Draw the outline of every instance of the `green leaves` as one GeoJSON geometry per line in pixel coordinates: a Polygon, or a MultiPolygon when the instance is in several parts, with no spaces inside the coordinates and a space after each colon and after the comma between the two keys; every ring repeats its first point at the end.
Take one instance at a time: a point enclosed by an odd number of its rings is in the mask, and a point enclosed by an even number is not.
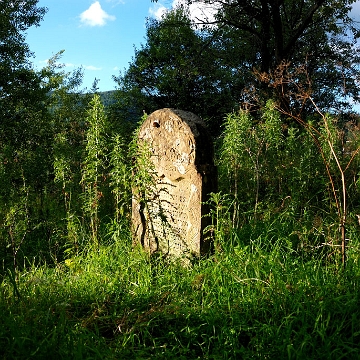
{"type": "Polygon", "coordinates": [[[265,121],[261,124],[264,132],[264,137],[267,147],[271,147],[277,149],[281,148],[283,144],[284,140],[282,129],[282,123],[281,118],[279,112],[275,110],[275,105],[273,101],[269,100],[267,103],[261,118],[265,121]]]}
{"type": "Polygon", "coordinates": [[[34,74],[30,67],[28,59],[31,55],[30,49],[25,42],[25,36],[24,32],[31,26],[38,26],[43,17],[46,12],[46,8],[37,7],[38,0],[21,1],[19,0],[4,0],[0,2],[0,69],[1,73],[0,80],[0,112],[2,107],[2,103],[5,103],[16,94],[17,101],[26,100],[27,95],[31,95],[30,87],[36,82],[36,77],[34,80],[34,74]]]}
{"type": "Polygon", "coordinates": [[[115,134],[112,140],[112,150],[111,150],[109,163],[110,167],[110,179],[109,184],[111,188],[111,191],[114,197],[115,215],[115,219],[118,224],[122,222],[123,218],[130,212],[129,206],[130,202],[131,186],[131,182],[130,177],[131,171],[127,157],[126,151],[127,151],[125,142],[121,134],[115,134]]]}
{"type": "Polygon", "coordinates": [[[81,182],[84,187],[84,201],[83,206],[85,213],[90,217],[90,225],[92,236],[92,241],[94,245],[98,245],[99,211],[100,202],[103,196],[102,187],[106,174],[107,155],[106,132],[107,125],[105,112],[99,95],[95,94],[89,105],[89,109],[87,115],[88,128],[86,136],[85,159],[82,168],[82,177],[81,182]]]}
{"type": "Polygon", "coordinates": [[[140,49],[136,49],[134,59],[125,73],[116,79],[125,97],[130,97],[127,106],[132,110],[136,105],[140,116],[143,110],[149,113],[163,107],[172,107],[194,112],[206,120],[211,119],[215,129],[222,120],[225,113],[235,106],[235,101],[231,91],[234,74],[234,69],[227,66],[223,59],[223,54],[219,45],[207,31],[196,30],[192,25],[188,12],[181,8],[166,13],[161,21],[149,20],[147,26],[146,43],[140,49]]]}
{"type": "Polygon", "coordinates": [[[97,182],[98,177],[102,175],[104,171],[102,168],[107,153],[105,140],[107,123],[104,108],[101,102],[99,95],[95,95],[89,105],[89,111],[88,109],[86,120],[88,124],[88,129],[86,133],[86,149],[85,147],[86,157],[84,163],[84,167],[82,182],[97,182]]]}
{"type": "Polygon", "coordinates": [[[280,72],[276,86],[269,88],[260,74],[268,75],[278,70],[284,62],[291,64],[291,72],[295,72],[300,66],[306,66],[306,79],[299,74],[294,76],[294,81],[298,87],[310,82],[311,93],[319,107],[326,110],[332,107],[344,109],[351,108],[351,101],[359,98],[358,82],[360,57],[356,41],[359,36],[358,25],[351,16],[350,11],[354,0],[339,1],[329,0],[288,0],[284,1],[264,0],[246,1],[216,0],[212,1],[202,0],[191,0],[186,3],[201,5],[211,4],[219,9],[216,16],[216,22],[209,29],[224,51],[221,55],[232,54],[236,55],[226,58],[234,71],[234,77],[243,78],[246,87],[255,89],[256,100],[263,103],[272,98],[285,104],[304,109],[301,98],[290,99],[293,89],[280,72]]]}

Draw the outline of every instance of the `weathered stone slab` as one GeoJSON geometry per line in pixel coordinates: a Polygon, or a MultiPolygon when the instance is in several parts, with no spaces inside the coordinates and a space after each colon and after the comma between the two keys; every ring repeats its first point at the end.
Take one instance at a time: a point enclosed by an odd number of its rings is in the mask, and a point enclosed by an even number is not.
{"type": "Polygon", "coordinates": [[[209,222],[209,217],[203,217],[208,211],[208,207],[202,203],[208,200],[208,193],[216,191],[216,170],[213,163],[213,146],[203,121],[193,113],[171,109],[162,109],[156,111],[149,116],[142,126],[139,133],[139,143],[147,143],[150,153],[150,158],[154,171],[152,190],[146,194],[134,190],[132,208],[132,220],[134,241],[140,243],[151,253],[158,251],[169,255],[178,256],[199,255],[207,253],[211,247],[210,239],[206,240],[203,235],[203,230],[209,222]]]}

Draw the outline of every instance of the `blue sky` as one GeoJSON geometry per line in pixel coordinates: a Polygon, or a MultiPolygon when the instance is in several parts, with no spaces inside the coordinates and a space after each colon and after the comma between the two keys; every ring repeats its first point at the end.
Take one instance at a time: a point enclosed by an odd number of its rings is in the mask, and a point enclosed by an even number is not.
{"type": "MultiPolygon", "coordinates": [[[[83,87],[90,89],[95,78],[100,80],[98,84],[100,91],[115,90],[116,84],[111,78],[127,68],[134,55],[134,46],[140,48],[141,43],[145,43],[146,21],[147,17],[159,17],[166,9],[184,2],[186,0],[159,0],[157,4],[147,0],[39,0],[38,6],[48,7],[48,11],[39,27],[30,28],[27,33],[27,42],[35,55],[33,62],[35,67],[39,69],[45,66],[47,59],[61,50],[65,50],[61,60],[66,66],[66,70],[70,72],[82,66],[84,72],[84,78],[83,87]]],[[[191,14],[195,17],[211,16],[212,10],[201,8],[197,5],[192,5],[191,14]]],[[[353,16],[358,17],[360,13],[360,0],[355,3],[353,10],[353,16]]]]}
{"type": "Polygon", "coordinates": [[[33,27],[28,30],[26,40],[35,56],[32,60],[35,67],[39,69],[45,66],[47,59],[61,50],[65,50],[61,60],[66,66],[66,71],[72,71],[82,66],[84,70],[84,87],[90,88],[95,78],[100,79],[98,86],[103,91],[115,89],[116,84],[112,79],[112,75],[117,75],[126,68],[134,55],[134,44],[138,49],[141,43],[145,43],[146,23],[146,17],[159,15],[166,6],[171,7],[172,1],[163,1],[159,5],[147,0],[39,0],[38,6],[48,7],[48,11],[39,27],[33,27]]]}

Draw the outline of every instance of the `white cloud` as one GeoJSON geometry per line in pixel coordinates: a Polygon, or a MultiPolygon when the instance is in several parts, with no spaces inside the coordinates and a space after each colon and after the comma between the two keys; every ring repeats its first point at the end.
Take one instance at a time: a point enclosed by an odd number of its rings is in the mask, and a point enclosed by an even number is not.
{"type": "Polygon", "coordinates": [[[125,4],[125,1],[123,0],[106,0],[107,2],[114,3],[114,6],[121,4],[125,4]]]}
{"type": "Polygon", "coordinates": [[[352,4],[352,10],[350,14],[352,18],[356,20],[357,21],[359,21],[360,19],[359,20],[360,8],[360,2],[359,0],[357,1],[356,2],[352,4]]]}
{"type": "Polygon", "coordinates": [[[115,20],[115,16],[110,15],[105,12],[101,7],[99,1],[95,1],[87,10],[80,14],[80,20],[83,25],[92,26],[104,26],[108,20],[115,20]]]}
{"type": "Polygon", "coordinates": [[[219,7],[214,4],[194,3],[192,4],[191,4],[189,9],[190,11],[191,17],[196,23],[200,23],[205,22],[210,23],[215,21],[215,16],[218,11],[219,7]]]}
{"type": "Polygon", "coordinates": [[[154,19],[160,20],[164,14],[168,11],[168,8],[160,4],[156,4],[156,5],[150,8],[149,11],[150,16],[156,18],[154,19]]]}
{"type": "Polygon", "coordinates": [[[156,5],[149,9],[150,16],[160,20],[165,13],[171,9],[174,9],[178,7],[183,7],[188,9],[192,20],[195,24],[200,24],[204,22],[212,22],[215,20],[215,16],[218,8],[215,4],[197,3],[193,3],[188,6],[186,0],[173,0],[171,6],[165,6],[160,3],[156,5]]]}
{"type": "Polygon", "coordinates": [[[85,66],[83,67],[87,70],[94,71],[98,71],[103,69],[98,67],[97,67],[90,65],[89,66],[85,66]]]}

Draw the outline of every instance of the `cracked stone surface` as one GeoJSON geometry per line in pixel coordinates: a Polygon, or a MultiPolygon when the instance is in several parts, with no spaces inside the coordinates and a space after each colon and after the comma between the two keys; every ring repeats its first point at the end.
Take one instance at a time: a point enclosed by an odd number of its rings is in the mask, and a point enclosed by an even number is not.
{"type": "Polygon", "coordinates": [[[143,124],[139,133],[139,143],[146,142],[150,152],[150,160],[154,169],[152,190],[145,195],[133,191],[132,210],[132,221],[134,241],[139,242],[151,253],[159,251],[165,254],[178,257],[197,256],[207,253],[211,248],[211,238],[204,236],[203,230],[209,223],[210,217],[202,217],[209,211],[208,206],[202,203],[208,200],[208,193],[216,191],[216,170],[213,163],[213,144],[203,121],[193,113],[166,108],[156,111],[149,116],[143,124]]]}

